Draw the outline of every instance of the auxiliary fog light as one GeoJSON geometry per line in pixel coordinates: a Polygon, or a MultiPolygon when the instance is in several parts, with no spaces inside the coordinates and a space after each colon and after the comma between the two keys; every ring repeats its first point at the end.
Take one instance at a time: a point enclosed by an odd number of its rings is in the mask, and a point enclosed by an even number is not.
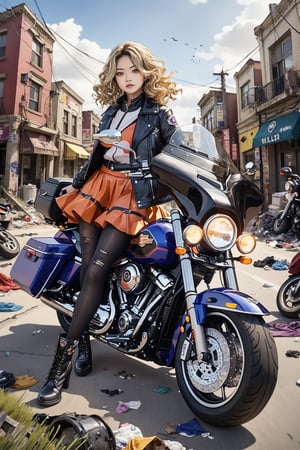
{"type": "Polygon", "coordinates": [[[238,238],[236,242],[237,249],[242,253],[244,254],[248,254],[252,252],[255,249],[256,245],[256,240],[254,236],[250,234],[246,233],[242,233],[238,238]]]}
{"type": "Polygon", "coordinates": [[[199,226],[195,225],[188,225],[183,231],[183,238],[185,243],[190,246],[196,246],[201,241],[203,234],[202,230],[199,226]]]}

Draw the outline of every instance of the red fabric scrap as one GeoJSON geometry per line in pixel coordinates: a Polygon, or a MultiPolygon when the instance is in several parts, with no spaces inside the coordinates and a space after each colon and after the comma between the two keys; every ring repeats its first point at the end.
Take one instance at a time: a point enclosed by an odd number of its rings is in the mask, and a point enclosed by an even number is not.
{"type": "Polygon", "coordinates": [[[15,290],[20,289],[20,286],[15,283],[12,278],[2,273],[0,273],[0,291],[4,291],[7,292],[10,290],[15,290]]]}

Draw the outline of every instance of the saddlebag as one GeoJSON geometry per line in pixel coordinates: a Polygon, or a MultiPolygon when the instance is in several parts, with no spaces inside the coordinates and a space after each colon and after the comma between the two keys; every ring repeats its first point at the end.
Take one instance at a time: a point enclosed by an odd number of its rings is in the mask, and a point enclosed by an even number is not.
{"type": "Polygon", "coordinates": [[[24,246],[14,263],[10,273],[10,275],[17,284],[26,292],[35,297],[39,297],[43,291],[49,288],[62,270],[66,263],[73,258],[75,251],[74,245],[64,239],[53,237],[40,237],[38,238],[30,238],[24,246]]]}
{"type": "Polygon", "coordinates": [[[63,216],[60,209],[56,203],[55,198],[59,196],[63,188],[73,183],[71,178],[49,178],[44,182],[42,183],[40,188],[38,191],[34,206],[37,211],[43,215],[46,221],[50,222],[54,222],[57,224],[62,224],[66,222],[66,217],[63,216]]]}

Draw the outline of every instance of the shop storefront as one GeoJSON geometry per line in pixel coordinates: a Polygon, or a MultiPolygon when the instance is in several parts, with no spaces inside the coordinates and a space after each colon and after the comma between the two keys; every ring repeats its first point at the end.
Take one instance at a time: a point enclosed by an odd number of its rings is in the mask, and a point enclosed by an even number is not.
{"type": "Polygon", "coordinates": [[[280,167],[287,166],[291,167],[293,171],[299,173],[300,165],[300,112],[293,111],[284,115],[276,117],[261,124],[258,131],[253,140],[253,148],[261,152],[263,164],[263,179],[264,191],[268,191],[269,202],[273,193],[284,190],[284,181],[280,176],[280,167]]]}
{"type": "Polygon", "coordinates": [[[300,139],[300,113],[295,111],[275,118],[262,124],[259,129],[253,141],[253,147],[260,147],[285,141],[291,140],[295,140],[300,139]]]}
{"type": "Polygon", "coordinates": [[[21,159],[20,186],[30,184],[39,186],[47,177],[53,176],[54,157],[59,157],[59,150],[48,135],[27,130],[24,130],[21,137],[20,153],[21,159]]]}

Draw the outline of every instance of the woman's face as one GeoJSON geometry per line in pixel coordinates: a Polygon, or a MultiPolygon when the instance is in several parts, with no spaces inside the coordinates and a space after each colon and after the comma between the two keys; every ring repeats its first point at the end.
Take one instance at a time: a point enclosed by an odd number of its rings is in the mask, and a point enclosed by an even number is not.
{"type": "Polygon", "coordinates": [[[127,95],[128,100],[132,99],[140,95],[143,91],[144,75],[136,69],[128,55],[123,55],[118,59],[117,64],[115,79],[117,83],[119,88],[127,95]]]}

